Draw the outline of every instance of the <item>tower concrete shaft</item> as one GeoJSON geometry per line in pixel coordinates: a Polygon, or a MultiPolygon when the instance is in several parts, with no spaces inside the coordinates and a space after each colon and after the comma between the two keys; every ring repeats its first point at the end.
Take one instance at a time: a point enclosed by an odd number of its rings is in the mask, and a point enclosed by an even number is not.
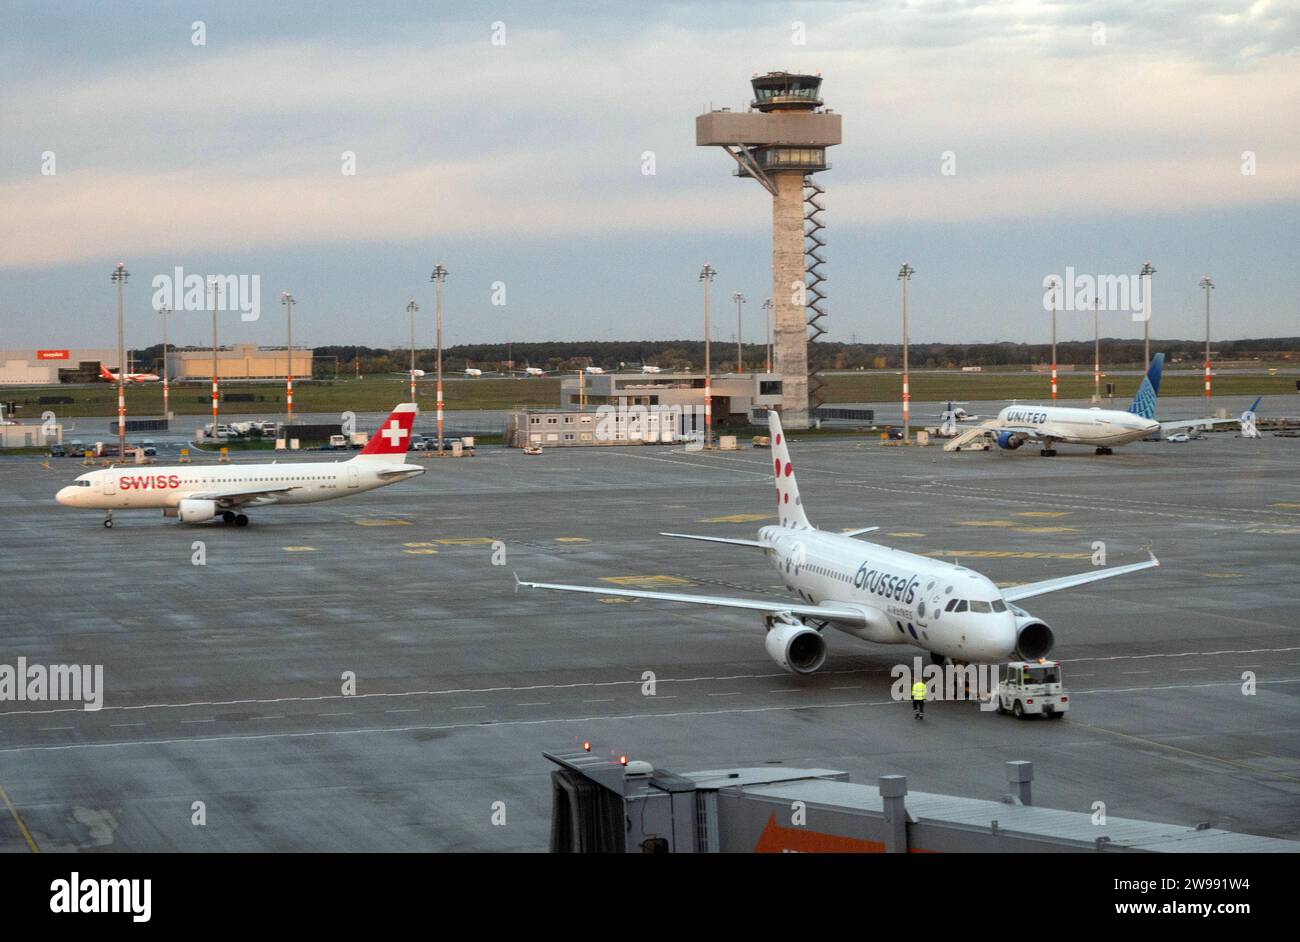
{"type": "Polygon", "coordinates": [[[773,196],[773,250],[772,257],[774,321],[774,370],[782,376],[783,424],[791,428],[806,428],[808,424],[808,374],[805,269],[803,172],[771,173],[776,192],[773,196]]]}

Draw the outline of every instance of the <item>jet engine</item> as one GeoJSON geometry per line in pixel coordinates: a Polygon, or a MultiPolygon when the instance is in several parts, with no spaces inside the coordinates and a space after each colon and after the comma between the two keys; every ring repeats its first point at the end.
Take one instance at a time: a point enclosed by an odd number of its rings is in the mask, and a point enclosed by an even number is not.
{"type": "Polygon", "coordinates": [[[1031,661],[1046,657],[1054,647],[1054,634],[1048,625],[1029,615],[1017,619],[1017,641],[1015,653],[1018,659],[1031,661]]]}
{"type": "Polygon", "coordinates": [[[1001,449],[1012,450],[1019,448],[1023,444],[1024,439],[1018,436],[1014,432],[1004,431],[997,435],[996,442],[1001,449]]]}
{"type": "Polygon", "coordinates": [[[827,655],[827,645],[820,632],[799,623],[778,622],[770,627],[765,638],[765,648],[770,657],[785,670],[797,674],[810,674],[822,667],[827,655]]]}
{"type": "Polygon", "coordinates": [[[178,516],[180,521],[184,523],[200,523],[211,519],[218,514],[216,501],[199,499],[182,499],[178,506],[178,516]]]}

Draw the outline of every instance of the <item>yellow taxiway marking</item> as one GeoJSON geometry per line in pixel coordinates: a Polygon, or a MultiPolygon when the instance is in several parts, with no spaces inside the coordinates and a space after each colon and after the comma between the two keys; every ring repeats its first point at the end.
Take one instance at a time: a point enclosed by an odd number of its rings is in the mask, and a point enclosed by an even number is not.
{"type": "Polygon", "coordinates": [[[965,526],[986,527],[1014,527],[1019,525],[1018,522],[1009,520],[968,520],[966,521],[959,521],[959,525],[965,526]]]}
{"type": "Polygon", "coordinates": [[[411,521],[393,518],[359,518],[354,521],[357,525],[366,526],[403,526],[412,525],[411,521]]]}
{"type": "Polygon", "coordinates": [[[629,604],[637,601],[634,599],[622,597],[603,597],[598,599],[599,602],[606,604],[629,604]]]}
{"type": "Polygon", "coordinates": [[[1016,532],[1035,533],[1054,533],[1077,532],[1077,528],[1058,526],[1019,526],[1014,528],[1016,532]]]}
{"type": "Polygon", "coordinates": [[[434,555],[438,553],[438,549],[426,548],[415,548],[411,549],[402,549],[403,554],[416,555],[434,555]]]}
{"type": "Polygon", "coordinates": [[[441,545],[485,545],[494,543],[493,538],[485,537],[478,537],[476,538],[452,538],[438,539],[434,542],[441,545]]]}
{"type": "Polygon", "coordinates": [[[1270,505],[1270,506],[1279,508],[1290,509],[1300,509],[1300,503],[1288,502],[1278,502],[1270,505]]]}
{"type": "Polygon", "coordinates": [[[0,798],[10,813],[19,830],[32,853],[40,853],[39,848],[32,837],[21,816],[13,804],[4,788],[0,785],[0,798]]]}
{"type": "Polygon", "coordinates": [[[931,551],[921,554],[928,557],[941,558],[949,557],[970,558],[1027,558],[1090,559],[1092,554],[1086,552],[1070,553],[1024,551],[967,550],[949,550],[945,551],[931,551]]]}
{"type": "Polygon", "coordinates": [[[652,575],[648,576],[635,576],[601,577],[601,581],[605,581],[622,586],[631,586],[643,588],[650,588],[664,586],[685,586],[693,584],[688,580],[668,575],[652,575]]]}
{"type": "Polygon", "coordinates": [[[318,550],[314,547],[308,546],[284,546],[283,550],[287,552],[314,552],[318,550]]]}
{"type": "Polygon", "coordinates": [[[1029,511],[1025,512],[1017,512],[1012,516],[1031,517],[1045,517],[1050,518],[1061,517],[1071,515],[1072,512],[1048,511],[1029,511]]]}
{"type": "Polygon", "coordinates": [[[567,543],[587,543],[591,541],[587,538],[569,537],[554,538],[554,542],[567,543]]]}
{"type": "Polygon", "coordinates": [[[926,534],[920,532],[910,531],[902,531],[898,532],[890,532],[885,535],[898,538],[917,538],[922,537],[926,534]]]}
{"type": "Polygon", "coordinates": [[[1229,572],[1207,572],[1202,574],[1207,578],[1226,579],[1240,578],[1245,576],[1245,573],[1229,572]]]}
{"type": "Polygon", "coordinates": [[[1247,533],[1254,534],[1279,535],[1300,534],[1300,528],[1294,527],[1288,528],[1253,528],[1246,531],[1247,533]]]}
{"type": "Polygon", "coordinates": [[[774,519],[774,515],[768,514],[747,514],[742,513],[702,519],[695,522],[712,524],[719,523],[737,523],[756,522],[765,520],[774,519]]]}
{"type": "Polygon", "coordinates": [[[431,548],[436,546],[436,544],[431,542],[404,542],[402,545],[409,548],[431,548]]]}

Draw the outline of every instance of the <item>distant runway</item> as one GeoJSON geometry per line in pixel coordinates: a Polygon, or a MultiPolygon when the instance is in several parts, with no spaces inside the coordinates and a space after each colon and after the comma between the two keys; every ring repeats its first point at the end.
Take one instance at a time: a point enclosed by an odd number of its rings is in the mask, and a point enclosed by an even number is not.
{"type": "Polygon", "coordinates": [[[1063,445],[1055,460],[1021,452],[944,454],[939,447],[889,448],[861,440],[793,441],[807,512],[823,528],[881,525],[880,543],[950,557],[1001,582],[1037,580],[1088,569],[1096,541],[1104,541],[1111,566],[1140,559],[1151,545],[1162,568],[1045,597],[1026,606],[1055,629],[1074,708],[1064,722],[1019,722],[960,703],[932,703],[923,728],[889,694],[891,666],[920,652],[869,646],[832,631],[826,669],[807,679],[783,673],[764,654],[760,619],[720,610],[515,591],[513,577],[592,584],[639,584],[786,598],[760,553],[661,538],[660,529],[749,538],[773,513],[766,451],[688,453],[660,446],[548,450],[541,458],[487,446],[473,459],[425,458],[427,475],[350,501],[252,511],[251,527],[181,526],[155,512],[121,512],[110,532],[95,514],[56,506],[52,494],[82,470],[74,461],[0,457],[0,552],[7,617],[0,662],[103,664],[107,693],[99,713],[51,702],[0,705],[1,850],[544,850],[549,832],[550,770],[540,751],[586,739],[681,770],[769,764],[844,769],[859,783],[902,772],[914,789],[996,799],[1005,792],[1004,761],[1033,760],[1037,805],[1137,817],[1300,839],[1300,484],[1295,473],[1300,441],[1215,434],[1191,444],[1134,443],[1105,458],[1063,445]],[[506,824],[493,824],[494,802],[504,802],[506,824]],[[195,802],[203,802],[207,824],[193,825],[195,802]],[[192,564],[201,542],[207,565],[192,564]]]}

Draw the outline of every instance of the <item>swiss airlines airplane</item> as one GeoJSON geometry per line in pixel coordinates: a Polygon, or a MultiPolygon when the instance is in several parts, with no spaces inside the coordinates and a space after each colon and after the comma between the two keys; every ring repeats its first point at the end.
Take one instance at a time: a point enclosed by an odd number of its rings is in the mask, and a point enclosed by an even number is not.
{"type": "Polygon", "coordinates": [[[785,671],[810,675],[822,666],[828,653],[823,630],[828,625],[867,642],[916,645],[934,656],[965,664],[1045,657],[1055,644],[1051,627],[1014,604],[1022,600],[1160,565],[1153,555],[1146,561],[1000,589],[985,576],[964,567],[853,538],[878,526],[838,533],[815,529],[806,517],[779,417],[772,410],[769,421],[779,524],[760,528],[757,541],[670,533],[661,535],[745,547],[761,551],[777,571],[786,587],[800,597],[799,602],[628,590],[599,587],[519,582],[522,587],[734,608],[761,613],[767,630],[765,650],[785,671]]]}
{"type": "Polygon", "coordinates": [[[105,510],[104,527],[112,528],[114,510],[156,508],[184,523],[203,523],[219,517],[227,524],[247,525],[246,507],[280,504],[311,503],[350,496],[383,487],[424,473],[424,467],[405,463],[417,406],[413,403],[399,404],[362,451],[348,461],[195,466],[107,468],[86,473],[56,493],[57,502],[68,507],[105,510]]]}
{"type": "Polygon", "coordinates": [[[1000,449],[1015,450],[1031,439],[1041,445],[1040,455],[1053,458],[1057,453],[1053,445],[1060,442],[1093,446],[1097,455],[1111,455],[1114,447],[1149,437],[1159,432],[1166,434],[1192,429],[1241,424],[1243,419],[1219,419],[1209,418],[1164,422],[1156,421],[1155,414],[1164,357],[1164,353],[1156,353],[1128,411],[1017,404],[1003,408],[996,418],[964,433],[946,445],[945,450],[959,451],[964,445],[991,434],[1000,449]]]}
{"type": "MultiPolygon", "coordinates": [[[[153,382],[157,382],[161,379],[159,375],[154,373],[137,373],[127,372],[125,375],[125,382],[134,383],[153,382]]],[[[118,374],[113,373],[101,364],[99,372],[102,379],[107,382],[114,383],[118,383],[118,374]]]]}

